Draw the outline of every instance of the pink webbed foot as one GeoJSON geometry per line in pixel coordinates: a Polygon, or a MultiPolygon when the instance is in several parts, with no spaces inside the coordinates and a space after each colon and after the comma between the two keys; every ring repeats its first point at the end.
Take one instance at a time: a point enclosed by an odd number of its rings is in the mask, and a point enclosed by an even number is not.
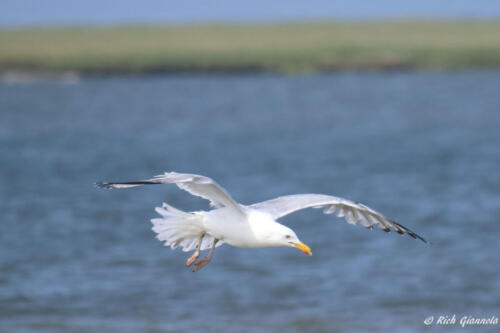
{"type": "Polygon", "coordinates": [[[186,264],[187,267],[190,267],[199,257],[200,253],[199,251],[195,251],[191,257],[187,259],[186,264]]]}
{"type": "Polygon", "coordinates": [[[193,272],[195,272],[199,270],[204,267],[204,266],[210,262],[211,258],[207,257],[204,258],[200,260],[196,263],[194,269],[193,267],[193,272]]]}

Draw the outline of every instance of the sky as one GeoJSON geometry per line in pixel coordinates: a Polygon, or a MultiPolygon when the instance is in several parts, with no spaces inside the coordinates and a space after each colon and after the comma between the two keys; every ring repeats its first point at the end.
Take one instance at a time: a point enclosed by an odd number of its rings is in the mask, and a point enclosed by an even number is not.
{"type": "Polygon", "coordinates": [[[361,0],[310,0],[306,1],[278,0],[201,0],[197,1],[187,0],[145,0],[141,1],[123,0],[118,1],[104,0],[0,0],[0,25],[5,26],[32,25],[85,24],[167,23],[222,22],[286,21],[293,20],[336,19],[350,20],[355,19],[415,18],[480,19],[500,18],[500,0],[379,0],[375,1],[361,0]]]}

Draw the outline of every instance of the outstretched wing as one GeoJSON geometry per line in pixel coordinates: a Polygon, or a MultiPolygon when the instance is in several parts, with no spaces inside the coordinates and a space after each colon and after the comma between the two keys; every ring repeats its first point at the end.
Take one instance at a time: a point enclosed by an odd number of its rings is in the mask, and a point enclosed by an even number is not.
{"type": "Polygon", "coordinates": [[[416,239],[419,239],[426,243],[427,241],[409,229],[387,218],[381,214],[362,204],[338,197],[318,194],[297,194],[280,197],[251,205],[250,208],[269,213],[275,219],[285,216],[296,211],[308,208],[323,208],[323,212],[326,214],[336,213],[337,217],[345,217],[348,223],[354,225],[359,221],[364,226],[371,229],[376,224],[384,231],[388,232],[392,229],[400,234],[407,234],[416,239]]]}
{"type": "Polygon", "coordinates": [[[122,182],[96,183],[97,186],[110,189],[117,188],[130,188],[144,185],[161,184],[175,184],[181,189],[186,191],[195,196],[198,196],[208,200],[213,207],[230,207],[243,214],[242,209],[239,204],[234,201],[227,192],[214,181],[211,178],[199,175],[191,174],[186,174],[171,172],[164,173],[166,174],[156,176],[151,179],[138,181],[122,182]]]}

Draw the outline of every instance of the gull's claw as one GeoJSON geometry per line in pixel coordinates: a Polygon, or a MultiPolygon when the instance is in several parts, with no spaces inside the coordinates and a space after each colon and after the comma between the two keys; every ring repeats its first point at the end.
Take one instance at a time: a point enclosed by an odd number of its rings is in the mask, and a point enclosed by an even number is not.
{"type": "Polygon", "coordinates": [[[199,239],[196,249],[192,256],[186,261],[186,266],[189,267],[198,259],[200,254],[200,250],[203,238],[205,234],[206,233],[201,233],[199,239]]]}
{"type": "Polygon", "coordinates": [[[210,262],[213,254],[213,252],[218,241],[218,239],[214,239],[214,241],[211,248],[209,253],[207,256],[200,260],[196,263],[194,269],[193,267],[193,272],[195,272],[199,270],[204,267],[204,266],[210,262]]]}
{"type": "Polygon", "coordinates": [[[207,257],[204,258],[200,260],[196,263],[194,269],[193,267],[193,272],[195,272],[199,270],[204,267],[204,266],[210,262],[211,258],[207,257]]]}
{"type": "Polygon", "coordinates": [[[190,267],[199,257],[200,253],[201,252],[197,251],[196,252],[195,251],[191,257],[187,259],[186,264],[187,267],[190,267]]]}

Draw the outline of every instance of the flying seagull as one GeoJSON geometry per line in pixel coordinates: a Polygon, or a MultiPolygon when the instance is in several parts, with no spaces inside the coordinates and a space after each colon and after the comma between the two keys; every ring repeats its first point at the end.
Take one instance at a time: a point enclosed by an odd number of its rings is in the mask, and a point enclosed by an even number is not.
{"type": "Polygon", "coordinates": [[[157,238],[173,249],[180,246],[184,252],[195,251],[185,264],[189,267],[196,261],[193,271],[197,271],[210,262],[215,248],[225,243],[236,247],[247,248],[258,248],[284,246],[297,248],[308,255],[312,255],[311,249],[305,243],[301,242],[293,230],[277,222],[276,220],[293,212],[307,208],[322,208],[325,214],[336,213],[337,217],[344,217],[349,224],[356,224],[358,220],[364,226],[371,229],[377,224],[383,231],[388,232],[392,229],[400,234],[406,234],[427,243],[427,241],[409,229],[387,218],[363,204],[338,197],[319,194],[300,194],[288,195],[250,205],[239,204],[220,186],[210,178],[200,175],[168,172],[147,180],[124,182],[95,183],[99,187],[111,189],[120,188],[130,188],[144,185],[161,184],[174,184],[193,195],[209,200],[212,210],[206,211],[184,212],[165,203],[155,211],[162,217],[152,219],[152,230],[157,234],[157,238]],[[207,256],[197,261],[201,251],[210,249],[207,256]]]}

